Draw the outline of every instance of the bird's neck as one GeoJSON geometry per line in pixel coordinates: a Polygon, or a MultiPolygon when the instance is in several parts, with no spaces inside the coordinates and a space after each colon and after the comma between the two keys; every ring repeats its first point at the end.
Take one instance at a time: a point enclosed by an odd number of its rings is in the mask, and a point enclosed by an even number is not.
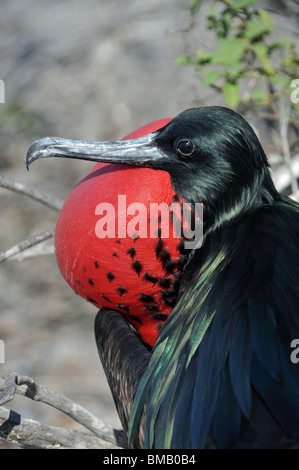
{"type": "Polygon", "coordinates": [[[244,216],[255,212],[261,208],[275,205],[281,198],[274,185],[268,169],[261,172],[257,172],[251,183],[240,187],[236,189],[232,186],[230,190],[224,196],[217,199],[210,196],[205,205],[206,226],[204,237],[210,233],[222,227],[236,223],[244,216]]]}

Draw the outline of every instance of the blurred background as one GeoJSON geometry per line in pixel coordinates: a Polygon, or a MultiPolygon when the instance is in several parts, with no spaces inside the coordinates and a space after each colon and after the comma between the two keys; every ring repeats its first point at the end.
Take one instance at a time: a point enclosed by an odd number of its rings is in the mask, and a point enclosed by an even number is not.
{"type": "MultiPolygon", "coordinates": [[[[32,165],[28,174],[24,165],[24,154],[30,143],[41,137],[52,135],[76,139],[95,140],[119,139],[143,124],[159,118],[172,116],[189,107],[211,105],[228,105],[218,87],[205,86],[197,65],[187,59],[196,55],[198,49],[212,50],[216,45],[215,33],[206,25],[213,1],[205,0],[198,2],[183,0],[146,1],[128,0],[53,0],[49,2],[38,0],[1,0],[0,31],[0,78],[5,84],[5,103],[0,103],[0,173],[28,185],[32,185],[63,200],[93,165],[86,162],[58,160],[48,160],[32,165]]],[[[93,325],[97,309],[75,295],[63,280],[57,267],[54,255],[50,254],[23,258],[11,258],[0,264],[0,338],[5,342],[5,363],[0,365],[0,375],[14,370],[58,391],[84,406],[104,421],[119,429],[120,425],[99,359],[94,339],[93,325]]],[[[55,227],[58,213],[25,196],[0,187],[0,252],[30,236],[55,227]]],[[[272,36],[287,36],[298,44],[298,0],[282,1],[258,1],[255,7],[266,10],[272,21],[272,36]]],[[[257,130],[262,143],[275,168],[282,166],[279,130],[273,128],[273,119],[265,120],[251,108],[240,102],[239,107],[257,130]]],[[[19,397],[7,405],[24,416],[49,424],[79,429],[77,424],[47,406],[19,397]]],[[[292,157],[296,163],[297,133],[295,124],[291,130],[292,157]]],[[[285,191],[291,193],[290,182],[284,184],[285,191]]],[[[44,245],[51,251],[52,239],[44,245]]],[[[269,114],[269,110],[265,104],[263,111],[269,114]]]]}

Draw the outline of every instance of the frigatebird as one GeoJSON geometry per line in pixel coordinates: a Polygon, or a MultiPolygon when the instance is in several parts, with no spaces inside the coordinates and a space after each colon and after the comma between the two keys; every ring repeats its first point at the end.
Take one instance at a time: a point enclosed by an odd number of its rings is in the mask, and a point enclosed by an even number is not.
{"type": "Polygon", "coordinates": [[[172,186],[178,198],[191,204],[198,202],[203,204],[203,244],[189,251],[184,264],[174,309],[160,330],[158,337],[144,368],[139,374],[129,425],[129,441],[133,441],[145,409],[145,417],[142,423],[145,448],[170,448],[195,449],[207,447],[291,447],[299,444],[299,364],[292,360],[292,341],[299,337],[299,274],[298,251],[299,229],[299,207],[298,203],[278,193],[272,181],[267,158],[257,136],[247,121],[234,111],[223,107],[211,106],[184,111],[162,128],[146,136],[126,141],[89,143],[55,138],[42,139],[31,146],[27,154],[27,166],[36,159],[53,156],[123,164],[168,172],[172,186]]]}

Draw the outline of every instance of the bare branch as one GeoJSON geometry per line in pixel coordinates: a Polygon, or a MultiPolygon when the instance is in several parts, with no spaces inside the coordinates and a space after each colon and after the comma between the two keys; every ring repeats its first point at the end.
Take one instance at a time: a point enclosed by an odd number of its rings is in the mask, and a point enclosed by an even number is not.
{"type": "Polygon", "coordinates": [[[6,374],[6,375],[4,379],[0,379],[0,390],[2,390],[2,393],[0,393],[0,406],[10,401],[14,398],[17,389],[16,378],[16,373],[12,371],[11,371],[6,374]]]}
{"type": "Polygon", "coordinates": [[[0,174],[0,187],[12,190],[12,191],[23,194],[32,198],[52,209],[60,211],[63,204],[63,201],[50,194],[41,191],[36,188],[37,187],[26,185],[11,178],[0,174]]]}
{"type": "Polygon", "coordinates": [[[11,247],[6,250],[2,251],[0,251],[0,263],[15,255],[20,252],[25,250],[32,246],[37,244],[54,236],[54,229],[50,229],[42,233],[35,235],[24,240],[11,247]]]}
{"type": "Polygon", "coordinates": [[[17,413],[4,407],[0,407],[0,437],[6,441],[26,447],[32,447],[42,449],[119,449],[122,448],[93,435],[73,430],[51,426],[46,426],[36,421],[29,419],[24,419],[17,413]]]}
{"type": "MultiPolygon", "coordinates": [[[[262,119],[268,120],[271,121],[279,121],[280,118],[279,113],[274,113],[263,111],[256,109],[255,111],[257,116],[262,119]]],[[[299,125],[299,121],[292,115],[290,115],[289,118],[289,122],[294,125],[298,127],[299,125]]]]}
{"type": "Polygon", "coordinates": [[[289,171],[291,182],[291,189],[293,194],[295,195],[299,193],[298,188],[299,190],[296,176],[293,170],[292,163],[291,153],[288,140],[288,128],[291,109],[289,102],[287,105],[283,99],[280,103],[279,124],[279,128],[281,143],[281,147],[284,159],[289,171]]]}
{"type": "Polygon", "coordinates": [[[39,256],[49,256],[49,255],[53,256],[55,252],[53,243],[49,245],[45,243],[42,242],[37,244],[10,257],[9,260],[19,261],[23,261],[24,259],[28,259],[33,258],[39,256]]]}
{"type": "Polygon", "coordinates": [[[0,379],[0,389],[2,392],[0,395],[0,405],[4,404],[13,399],[16,393],[27,397],[35,401],[40,401],[53,407],[67,415],[102,439],[116,446],[120,446],[123,448],[127,446],[127,442],[122,431],[115,430],[110,426],[105,424],[99,419],[94,416],[81,406],[63,395],[44,386],[39,384],[29,377],[19,375],[14,372],[9,372],[4,379],[0,379]]]}

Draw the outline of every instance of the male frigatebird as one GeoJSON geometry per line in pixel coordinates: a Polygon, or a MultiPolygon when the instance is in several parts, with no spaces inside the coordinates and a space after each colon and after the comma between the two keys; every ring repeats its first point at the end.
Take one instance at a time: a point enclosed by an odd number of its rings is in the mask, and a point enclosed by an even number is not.
{"type": "Polygon", "coordinates": [[[27,165],[38,158],[54,156],[115,163],[164,171],[169,174],[172,187],[178,198],[191,204],[199,202],[204,206],[203,220],[204,232],[202,245],[189,251],[183,267],[175,307],[160,330],[148,364],[142,372],[134,398],[129,435],[132,441],[146,404],[144,447],[149,448],[259,447],[281,447],[299,445],[299,364],[292,359],[292,341],[299,338],[299,272],[298,251],[299,229],[299,204],[278,193],[271,179],[267,158],[257,137],[250,125],[238,114],[226,108],[216,106],[190,109],[181,113],[162,128],[146,136],[126,141],[89,143],[55,138],[42,139],[31,146],[27,154],[27,165]]]}

